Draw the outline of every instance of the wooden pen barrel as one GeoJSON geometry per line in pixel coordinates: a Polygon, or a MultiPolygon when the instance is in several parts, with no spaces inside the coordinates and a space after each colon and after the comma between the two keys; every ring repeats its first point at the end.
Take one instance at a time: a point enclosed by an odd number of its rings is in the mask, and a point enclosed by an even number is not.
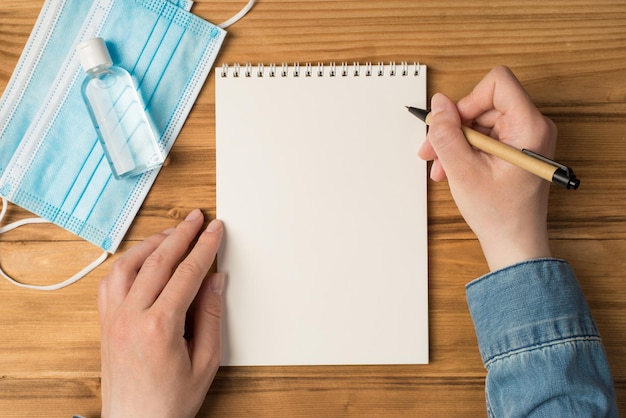
{"type": "Polygon", "coordinates": [[[493,138],[476,131],[463,125],[462,129],[466,138],[471,145],[480,150],[498,157],[536,175],[552,183],[554,173],[558,168],[554,166],[524,153],[522,151],[493,138]]]}

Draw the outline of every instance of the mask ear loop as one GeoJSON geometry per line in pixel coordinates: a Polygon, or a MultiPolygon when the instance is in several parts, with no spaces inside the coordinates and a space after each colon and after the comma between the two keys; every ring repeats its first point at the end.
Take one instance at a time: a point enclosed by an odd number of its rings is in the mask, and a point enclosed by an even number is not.
{"type": "Polygon", "coordinates": [[[217,26],[222,29],[226,29],[228,27],[232,25],[241,19],[250,11],[253,6],[255,2],[255,0],[250,0],[244,8],[234,16],[226,21],[218,25],[217,26]]]}
{"type": "MultiPolygon", "coordinates": [[[[60,289],[70,285],[81,279],[92,271],[105,261],[108,256],[108,252],[105,251],[103,254],[83,269],[68,279],[60,283],[51,285],[32,285],[19,282],[7,275],[0,265],[0,276],[1,276],[11,283],[19,287],[28,289],[46,291],[51,291],[60,289]]],[[[10,224],[0,228],[0,235],[27,224],[32,224],[51,223],[43,218],[27,218],[10,224]]],[[[2,209],[0,212],[0,223],[3,220],[8,208],[8,201],[2,196],[2,209]]]]}

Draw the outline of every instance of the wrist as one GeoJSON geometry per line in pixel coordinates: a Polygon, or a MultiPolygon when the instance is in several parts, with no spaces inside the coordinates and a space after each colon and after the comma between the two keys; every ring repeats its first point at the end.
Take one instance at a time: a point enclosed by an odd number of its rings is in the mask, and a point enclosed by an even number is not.
{"type": "Polygon", "coordinates": [[[552,257],[546,230],[531,234],[520,234],[512,236],[509,238],[498,237],[495,239],[479,239],[485,258],[491,272],[519,263],[535,259],[546,258],[552,257]]]}

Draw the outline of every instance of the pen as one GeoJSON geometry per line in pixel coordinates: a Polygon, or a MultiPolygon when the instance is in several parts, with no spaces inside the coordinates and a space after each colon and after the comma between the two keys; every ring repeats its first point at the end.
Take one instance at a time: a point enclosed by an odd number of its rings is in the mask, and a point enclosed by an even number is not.
{"type": "MultiPolygon", "coordinates": [[[[521,150],[512,147],[502,142],[474,130],[466,126],[462,126],[463,132],[468,142],[474,147],[482,151],[498,157],[546,180],[568,189],[578,189],[581,180],[577,179],[571,168],[556,162],[544,156],[525,149],[521,150]]],[[[428,111],[414,107],[406,106],[410,113],[416,116],[428,125],[429,113],[428,111]]]]}

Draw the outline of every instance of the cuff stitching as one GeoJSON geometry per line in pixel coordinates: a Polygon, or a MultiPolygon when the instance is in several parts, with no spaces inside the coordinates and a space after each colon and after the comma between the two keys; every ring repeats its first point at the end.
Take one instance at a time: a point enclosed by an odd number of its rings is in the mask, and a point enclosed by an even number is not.
{"type": "Polygon", "coordinates": [[[559,339],[543,343],[520,348],[496,355],[485,361],[485,368],[488,369],[495,363],[516,355],[526,352],[530,352],[538,350],[542,350],[549,347],[568,343],[583,342],[601,342],[600,336],[596,335],[584,335],[580,336],[575,336],[563,339],[559,339]]]}

